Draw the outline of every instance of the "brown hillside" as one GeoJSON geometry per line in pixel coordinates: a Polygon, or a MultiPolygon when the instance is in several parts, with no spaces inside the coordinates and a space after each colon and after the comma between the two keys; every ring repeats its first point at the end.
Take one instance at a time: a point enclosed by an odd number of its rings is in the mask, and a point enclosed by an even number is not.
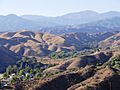
{"type": "Polygon", "coordinates": [[[74,33],[61,35],[59,36],[51,34],[45,33],[40,33],[24,30],[16,32],[8,32],[0,34],[0,41],[1,45],[5,46],[6,47],[10,50],[20,55],[29,56],[43,56],[48,55],[51,51],[56,52],[63,51],[80,50],[86,47],[89,48],[89,47],[93,42],[97,40],[98,42],[105,39],[114,34],[115,33],[110,33],[104,34],[106,33],[100,34],[102,33],[93,35],[84,33],[74,33]]]}
{"type": "Polygon", "coordinates": [[[111,48],[119,47],[120,45],[120,33],[118,33],[108,38],[101,42],[100,43],[100,47],[104,49],[111,48]]]}
{"type": "Polygon", "coordinates": [[[30,81],[32,82],[23,82],[16,84],[16,87],[14,87],[18,90],[29,90],[27,89],[32,90],[65,90],[72,85],[82,81],[91,76],[94,75],[95,69],[94,71],[94,67],[88,67],[84,68],[75,72],[74,71],[72,72],[64,72],[60,74],[55,75],[51,77],[41,79],[30,81]]]}
{"type": "Polygon", "coordinates": [[[60,64],[50,68],[49,68],[44,71],[50,73],[52,71],[63,71],[71,69],[79,69],[83,67],[85,67],[89,65],[94,65],[95,66],[100,64],[101,65],[108,61],[112,56],[112,53],[109,53],[102,52],[92,55],[90,55],[78,57],[64,61],[65,62],[61,63],[60,64]]]}
{"type": "Polygon", "coordinates": [[[15,84],[15,89],[18,90],[96,90],[94,89],[99,90],[116,90],[120,89],[119,83],[120,81],[120,76],[113,70],[107,67],[101,67],[97,68],[93,67],[87,67],[83,68],[79,69],[81,70],[73,71],[64,72],[60,74],[59,74],[49,77],[40,79],[36,79],[29,82],[30,81],[18,83],[15,84]]]}

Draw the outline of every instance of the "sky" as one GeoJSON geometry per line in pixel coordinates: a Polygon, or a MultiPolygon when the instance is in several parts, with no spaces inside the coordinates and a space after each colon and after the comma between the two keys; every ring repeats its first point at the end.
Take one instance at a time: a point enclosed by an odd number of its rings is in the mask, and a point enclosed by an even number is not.
{"type": "Polygon", "coordinates": [[[102,13],[100,12],[115,11],[120,11],[120,0],[0,0],[0,15],[14,14],[21,15],[35,15],[52,16],[58,16],[63,15],[68,13],[84,11],[85,10],[91,10],[96,11],[102,13]]]}

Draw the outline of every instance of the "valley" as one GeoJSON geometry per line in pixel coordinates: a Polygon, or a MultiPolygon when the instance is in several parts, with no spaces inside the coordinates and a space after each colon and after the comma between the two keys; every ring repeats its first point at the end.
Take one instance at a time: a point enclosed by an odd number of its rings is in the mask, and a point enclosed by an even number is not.
{"type": "Polygon", "coordinates": [[[14,14],[5,15],[5,16],[1,15],[0,18],[0,89],[11,90],[119,90],[120,88],[119,81],[120,83],[120,12],[112,11],[104,13],[98,13],[94,11],[88,11],[84,11],[75,13],[70,13],[65,15],[54,17],[48,17],[36,15],[26,15],[18,16],[14,14]]]}
{"type": "MultiPolygon", "coordinates": [[[[118,31],[114,32],[108,32],[92,34],[84,33],[78,32],[80,33],[71,33],[59,35],[56,35],[48,33],[42,33],[25,30],[20,30],[22,31],[13,32],[9,32],[1,33],[0,36],[0,44],[1,42],[0,53],[1,57],[0,58],[1,62],[0,63],[0,68],[1,66],[0,72],[3,73],[3,78],[1,84],[3,82],[10,86],[8,87],[17,90],[29,90],[27,89],[36,90],[48,90],[50,89],[55,90],[59,88],[59,90],[84,90],[85,88],[93,90],[95,89],[99,90],[107,88],[113,88],[113,90],[117,87],[119,88],[119,86],[114,87],[110,87],[109,82],[105,79],[110,80],[110,82],[114,84],[114,83],[116,79],[114,78],[119,78],[119,69],[120,71],[119,62],[119,37],[120,35],[118,31]],[[61,83],[59,82],[65,82],[61,85],[60,85],[56,83],[61,83]],[[113,65],[113,60],[117,60],[113,65]],[[89,82],[93,82],[91,83],[89,85],[89,82]]],[[[8,88],[5,85],[4,88],[8,88]]]]}

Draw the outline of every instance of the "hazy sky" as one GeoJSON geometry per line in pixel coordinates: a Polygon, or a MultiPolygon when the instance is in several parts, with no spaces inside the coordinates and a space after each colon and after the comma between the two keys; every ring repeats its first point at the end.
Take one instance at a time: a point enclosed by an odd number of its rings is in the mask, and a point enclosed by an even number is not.
{"type": "Polygon", "coordinates": [[[39,15],[50,16],[57,16],[72,12],[77,12],[85,10],[92,10],[100,12],[112,11],[116,10],[114,11],[120,11],[120,0],[0,0],[0,13],[1,15],[12,14],[22,15],[27,14],[39,15]]]}

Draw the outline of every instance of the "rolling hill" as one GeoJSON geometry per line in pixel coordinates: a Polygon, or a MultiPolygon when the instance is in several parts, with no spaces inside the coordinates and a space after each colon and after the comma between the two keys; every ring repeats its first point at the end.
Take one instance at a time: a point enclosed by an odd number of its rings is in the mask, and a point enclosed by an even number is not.
{"type": "Polygon", "coordinates": [[[75,33],[65,34],[58,36],[53,34],[45,33],[39,33],[30,31],[22,30],[23,31],[13,32],[8,32],[0,34],[0,41],[1,45],[5,46],[5,47],[14,52],[18,54],[18,55],[29,56],[36,56],[40,57],[41,56],[45,56],[52,52],[69,51],[75,50],[79,51],[85,48],[89,48],[96,47],[97,43],[113,35],[118,32],[108,32],[104,33],[94,34],[80,33],[75,33]]]}

